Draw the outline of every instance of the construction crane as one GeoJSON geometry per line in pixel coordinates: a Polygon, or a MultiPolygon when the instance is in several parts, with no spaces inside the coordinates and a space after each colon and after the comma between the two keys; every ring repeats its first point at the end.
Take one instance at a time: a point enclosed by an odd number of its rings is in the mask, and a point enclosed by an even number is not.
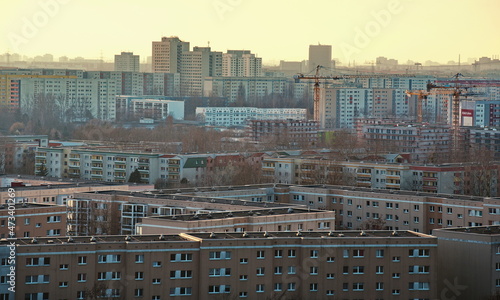
{"type": "Polygon", "coordinates": [[[452,132],[452,146],[455,153],[458,149],[459,144],[460,112],[460,105],[461,97],[483,95],[480,93],[468,91],[470,88],[500,86],[500,81],[496,80],[475,80],[473,79],[459,80],[459,78],[464,76],[460,72],[453,76],[454,80],[438,81],[438,84],[428,83],[426,91],[407,91],[407,94],[413,95],[417,95],[419,99],[417,101],[417,121],[420,117],[418,112],[422,110],[421,106],[423,101],[428,95],[437,94],[447,94],[452,96],[451,120],[452,132]]]}
{"type": "Polygon", "coordinates": [[[340,80],[359,79],[378,78],[401,77],[413,77],[416,75],[404,74],[384,74],[362,75],[351,75],[329,76],[320,76],[319,73],[322,66],[318,65],[315,69],[315,73],[313,76],[301,74],[295,75],[294,78],[296,83],[300,82],[300,80],[314,80],[314,84],[313,109],[314,120],[319,122],[320,112],[319,114],[320,90],[320,80],[340,80]]]}

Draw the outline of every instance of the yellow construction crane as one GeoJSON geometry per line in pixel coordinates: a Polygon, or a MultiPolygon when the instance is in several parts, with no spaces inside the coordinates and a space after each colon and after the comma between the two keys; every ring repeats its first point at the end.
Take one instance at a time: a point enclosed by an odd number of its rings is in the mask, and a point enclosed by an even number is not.
{"type": "Polygon", "coordinates": [[[314,84],[313,109],[314,120],[319,122],[319,118],[320,114],[319,112],[320,92],[320,79],[329,80],[339,80],[360,79],[379,78],[402,77],[413,77],[416,75],[404,74],[384,74],[362,75],[351,75],[329,76],[320,76],[319,73],[322,66],[318,65],[315,69],[315,75],[312,76],[310,75],[299,74],[294,77],[296,83],[300,82],[300,80],[314,80],[314,84]]]}

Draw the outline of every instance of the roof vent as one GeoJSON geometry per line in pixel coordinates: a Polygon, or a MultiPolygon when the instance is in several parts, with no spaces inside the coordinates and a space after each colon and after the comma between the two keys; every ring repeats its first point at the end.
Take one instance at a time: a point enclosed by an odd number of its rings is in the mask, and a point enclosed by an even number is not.
{"type": "Polygon", "coordinates": [[[398,236],[399,235],[397,231],[395,229],[391,234],[391,236],[398,236]]]}
{"type": "Polygon", "coordinates": [[[302,236],[302,232],[301,231],[297,231],[296,236],[302,236]]]}
{"type": "Polygon", "coordinates": [[[91,244],[92,243],[96,243],[97,241],[97,240],[93,235],[90,239],[91,244]]]}
{"type": "Polygon", "coordinates": [[[163,240],[162,241],[166,239],[164,235],[162,233],[159,237],[159,240],[163,240]]]}
{"type": "Polygon", "coordinates": [[[74,243],[74,239],[72,237],[68,237],[68,238],[67,242],[70,243],[74,243]]]}
{"type": "Polygon", "coordinates": [[[34,237],[31,241],[31,244],[37,244],[38,242],[39,241],[35,238],[34,237]]]}
{"type": "Polygon", "coordinates": [[[242,237],[245,238],[249,236],[247,232],[243,232],[242,237]]]}
{"type": "Polygon", "coordinates": [[[216,238],[216,236],[214,232],[211,232],[209,238],[216,238]]]}
{"type": "Polygon", "coordinates": [[[333,237],[331,236],[335,236],[334,235],[333,231],[329,231],[328,236],[333,237]]]}
{"type": "Polygon", "coordinates": [[[365,231],[361,231],[360,234],[360,236],[366,236],[367,235],[365,231]]]}
{"type": "Polygon", "coordinates": [[[127,235],[125,238],[125,241],[131,241],[131,237],[127,235]]]}
{"type": "Polygon", "coordinates": [[[269,237],[270,235],[266,230],[264,233],[264,237],[269,237]]]}

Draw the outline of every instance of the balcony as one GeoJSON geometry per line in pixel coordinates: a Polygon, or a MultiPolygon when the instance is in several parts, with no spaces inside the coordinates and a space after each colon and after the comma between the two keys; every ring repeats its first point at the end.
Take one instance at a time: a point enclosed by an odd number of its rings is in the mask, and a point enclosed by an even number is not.
{"type": "Polygon", "coordinates": [[[371,177],[371,173],[357,173],[357,176],[360,177],[371,177]]]}

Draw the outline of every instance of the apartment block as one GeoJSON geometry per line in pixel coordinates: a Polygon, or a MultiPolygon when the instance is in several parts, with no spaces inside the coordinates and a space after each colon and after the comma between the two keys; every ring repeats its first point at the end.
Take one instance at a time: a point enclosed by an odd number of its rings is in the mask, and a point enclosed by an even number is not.
{"type": "Polygon", "coordinates": [[[298,108],[267,108],[245,107],[196,107],[196,116],[208,125],[229,127],[232,126],[240,126],[245,125],[248,120],[285,120],[289,119],[296,120],[306,120],[307,114],[307,110],[298,108]]]}
{"type": "Polygon", "coordinates": [[[262,76],[262,58],[257,57],[248,50],[228,50],[227,53],[222,53],[222,76],[229,77],[257,77],[262,76]]]}
{"type": "Polygon", "coordinates": [[[334,87],[336,88],[327,88],[323,90],[324,95],[320,100],[320,122],[322,128],[354,128],[356,118],[362,118],[377,117],[381,118],[388,117],[408,117],[410,108],[408,97],[403,89],[364,88],[334,87]]]}
{"type": "Polygon", "coordinates": [[[134,55],[133,52],[121,52],[121,54],[117,55],[115,55],[114,60],[114,70],[116,71],[131,72],[139,72],[140,70],[140,66],[139,62],[140,58],[139,55],[134,55]]]}
{"type": "Polygon", "coordinates": [[[116,116],[117,120],[135,120],[143,118],[149,118],[155,120],[164,120],[171,115],[176,120],[184,120],[184,101],[170,100],[175,97],[155,96],[145,96],[141,97],[127,96],[116,96],[116,116]]]}
{"type": "Polygon", "coordinates": [[[435,159],[441,159],[443,154],[451,152],[451,127],[447,125],[413,124],[398,123],[391,124],[367,124],[362,126],[361,138],[366,142],[366,146],[373,151],[380,149],[392,149],[401,153],[409,153],[412,161],[431,162],[435,159]]]}
{"type": "Polygon", "coordinates": [[[500,164],[496,162],[491,162],[487,164],[470,163],[430,164],[406,163],[387,163],[375,161],[371,162],[365,161],[345,161],[331,159],[323,155],[303,156],[282,155],[278,157],[270,156],[263,158],[261,166],[263,178],[265,182],[306,185],[311,184],[338,184],[379,189],[420,191],[429,193],[479,195],[496,197],[500,189],[498,174],[500,174],[500,164]]]}
{"type": "Polygon", "coordinates": [[[303,231],[326,230],[334,230],[334,225],[335,213],[331,211],[312,210],[304,208],[274,208],[262,210],[258,210],[227,212],[219,212],[199,214],[172,216],[150,217],[142,218],[141,222],[136,225],[136,234],[170,234],[188,232],[228,232],[265,231],[303,231]]]}
{"type": "Polygon", "coordinates": [[[162,37],[161,41],[152,41],[152,64],[153,72],[158,73],[180,73],[180,68],[182,53],[189,50],[189,42],[185,42],[181,41],[178,37],[162,37]]]}
{"type": "MultiPolygon", "coordinates": [[[[307,206],[313,209],[332,210],[336,212],[335,219],[335,228],[357,229],[366,228],[375,228],[391,230],[410,230],[418,232],[430,233],[436,228],[465,227],[491,225],[500,225],[499,211],[495,207],[500,204],[500,199],[496,198],[428,193],[408,191],[380,190],[368,188],[327,185],[291,185],[277,184],[274,188],[267,191],[267,195],[276,202],[307,206]]],[[[256,193],[254,188],[249,188],[244,187],[235,187],[227,191],[222,190],[214,191],[207,190],[198,192],[197,196],[247,199],[253,197],[256,193]]]]}
{"type": "MultiPolygon", "coordinates": [[[[377,298],[434,299],[437,295],[437,242],[435,237],[407,231],[325,231],[321,232],[275,232],[199,233],[171,235],[114,236],[92,237],[71,237],[66,240],[42,238],[32,239],[20,239],[16,240],[17,290],[25,298],[49,299],[56,295],[61,298],[84,299],[89,296],[89,291],[96,290],[99,297],[141,297],[149,299],[218,299],[227,297],[257,299],[279,297],[304,299],[365,298],[373,299],[377,298]]],[[[5,276],[10,271],[7,262],[0,267],[0,275],[5,276]]],[[[9,247],[2,247],[2,257],[8,257],[9,247]]],[[[2,285],[1,294],[8,295],[7,286],[2,285]]]]}
{"type": "Polygon", "coordinates": [[[12,221],[12,214],[8,213],[13,211],[10,205],[4,204],[0,204],[0,238],[33,237],[38,237],[43,236],[52,237],[67,236],[66,219],[66,206],[60,205],[55,205],[39,203],[20,203],[14,205],[15,221],[12,221]],[[12,227],[14,228],[14,235],[10,235],[12,227]]]}
{"type": "MultiPolygon", "coordinates": [[[[182,226],[182,221],[176,222],[175,218],[180,218],[184,215],[195,214],[199,219],[202,214],[211,214],[206,219],[206,223],[216,222],[214,229],[224,226],[229,229],[234,230],[233,219],[228,217],[227,213],[240,214],[239,211],[244,211],[248,215],[253,210],[265,210],[264,218],[268,220],[269,224],[275,224],[271,221],[275,216],[267,216],[269,210],[276,208],[287,208],[294,207],[298,205],[272,203],[272,200],[264,202],[253,199],[253,201],[232,199],[228,200],[215,198],[198,197],[193,195],[187,196],[173,195],[174,191],[169,191],[168,194],[147,192],[143,193],[136,193],[117,191],[106,192],[80,193],[68,201],[68,235],[115,234],[135,234],[139,223],[148,218],[155,218],[162,221],[162,217],[175,216],[174,221],[182,226]],[[213,217],[220,212],[227,212],[224,216],[228,219],[213,217]]],[[[291,218],[298,223],[301,218],[300,210],[296,212],[286,210],[289,216],[284,218],[291,218]]],[[[179,231],[167,226],[162,229],[158,227],[164,233],[179,231]]],[[[146,225],[143,227],[154,227],[157,225],[146,225]]],[[[193,228],[196,232],[200,230],[193,228]]]]}
{"type": "Polygon", "coordinates": [[[479,227],[471,227],[440,229],[432,231],[438,240],[437,266],[440,271],[438,288],[441,292],[442,297],[461,299],[494,299],[500,292],[500,226],[483,226],[479,227]]]}
{"type": "Polygon", "coordinates": [[[312,146],[316,144],[318,140],[318,133],[319,125],[317,121],[296,120],[289,119],[285,120],[249,120],[247,130],[247,135],[250,140],[255,141],[266,141],[276,143],[276,144],[285,148],[293,147],[303,145],[307,145],[312,146]]]}
{"type": "Polygon", "coordinates": [[[257,103],[265,97],[273,94],[286,95],[289,84],[289,79],[284,77],[206,77],[204,80],[203,95],[209,97],[222,97],[227,98],[229,102],[236,102],[239,98],[250,103],[257,103]]]}

